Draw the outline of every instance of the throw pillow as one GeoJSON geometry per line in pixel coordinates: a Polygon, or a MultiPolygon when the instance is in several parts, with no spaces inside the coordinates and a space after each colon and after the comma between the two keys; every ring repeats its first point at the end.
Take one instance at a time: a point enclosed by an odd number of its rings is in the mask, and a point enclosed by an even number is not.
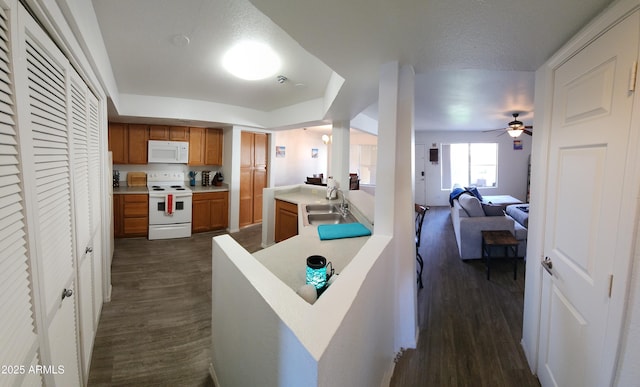
{"type": "Polygon", "coordinates": [[[475,196],[469,195],[463,195],[458,198],[461,207],[464,209],[468,216],[472,217],[476,217],[485,216],[482,206],[479,200],[475,196]]]}
{"type": "Polygon", "coordinates": [[[465,187],[466,190],[470,192],[482,202],[483,199],[477,188],[478,187],[472,186],[470,187],[465,187]]]}
{"type": "Polygon", "coordinates": [[[504,214],[503,207],[500,205],[494,205],[482,203],[482,207],[484,212],[486,216],[503,216],[504,214]]]}

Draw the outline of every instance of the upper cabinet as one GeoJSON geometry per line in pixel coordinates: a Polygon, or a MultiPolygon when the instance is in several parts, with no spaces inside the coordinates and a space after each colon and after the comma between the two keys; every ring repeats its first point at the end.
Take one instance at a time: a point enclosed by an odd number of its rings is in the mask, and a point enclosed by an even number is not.
{"type": "Polygon", "coordinates": [[[108,147],[112,154],[114,164],[128,164],[128,133],[126,124],[118,123],[109,123],[108,138],[108,147]]]}
{"type": "Polygon", "coordinates": [[[147,164],[147,141],[149,136],[147,125],[140,125],[116,123],[109,123],[108,139],[109,143],[108,145],[109,149],[112,153],[113,159],[113,164],[147,164]]]}
{"type": "Polygon", "coordinates": [[[209,128],[189,128],[189,165],[222,165],[222,139],[223,135],[221,129],[209,128]]]}
{"type": "Polygon", "coordinates": [[[189,165],[204,165],[204,152],[205,130],[204,128],[189,128],[189,165]]]}
{"type": "Polygon", "coordinates": [[[152,125],[149,128],[149,139],[152,140],[182,141],[189,141],[189,127],[166,126],[152,125]]]}
{"type": "Polygon", "coordinates": [[[128,126],[128,164],[147,164],[147,156],[148,150],[147,146],[148,134],[148,125],[130,124],[128,126]]]}
{"type": "Polygon", "coordinates": [[[203,128],[155,125],[113,123],[109,123],[109,150],[113,152],[113,164],[147,164],[148,140],[189,141],[189,160],[188,164],[197,166],[214,165],[218,166],[222,165],[223,142],[223,133],[221,129],[211,128],[203,128]]]}
{"type": "Polygon", "coordinates": [[[205,165],[222,165],[222,152],[223,148],[222,141],[223,135],[221,129],[208,128],[205,132],[205,165]]]}

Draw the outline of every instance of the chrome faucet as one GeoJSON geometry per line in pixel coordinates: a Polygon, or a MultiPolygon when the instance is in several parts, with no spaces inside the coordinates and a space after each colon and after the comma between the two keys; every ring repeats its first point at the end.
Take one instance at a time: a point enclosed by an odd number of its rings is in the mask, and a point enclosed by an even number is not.
{"type": "Polygon", "coordinates": [[[343,191],[339,189],[335,188],[338,194],[336,195],[339,196],[342,194],[342,200],[339,208],[340,212],[340,213],[343,217],[347,216],[348,211],[348,207],[345,201],[345,196],[343,191]]]}

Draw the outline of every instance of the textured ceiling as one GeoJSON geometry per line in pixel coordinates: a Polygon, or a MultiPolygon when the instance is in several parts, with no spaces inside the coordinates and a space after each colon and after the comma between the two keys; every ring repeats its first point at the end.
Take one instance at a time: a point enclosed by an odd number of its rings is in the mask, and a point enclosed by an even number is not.
{"type": "Polygon", "coordinates": [[[323,95],[331,70],[319,60],[311,55],[247,1],[241,0],[130,0],[126,1],[94,0],[93,3],[120,93],[195,99],[229,104],[267,111],[315,98],[323,95]],[[246,39],[257,39],[272,44],[284,59],[280,74],[284,74],[289,80],[283,84],[278,83],[275,76],[261,81],[244,81],[231,76],[221,67],[221,59],[224,53],[233,43],[246,39]],[[186,35],[189,39],[189,45],[174,44],[174,36],[186,35]]]}
{"type": "Polygon", "coordinates": [[[375,118],[380,64],[393,61],[414,66],[416,73],[416,130],[485,129],[504,126],[514,111],[526,113],[521,116],[527,125],[533,116],[533,72],[565,42],[609,4],[610,0],[405,0],[383,1],[359,0],[326,0],[313,2],[294,0],[133,0],[127,1],[92,0],[120,93],[180,97],[225,103],[266,111],[322,96],[332,70],[347,80],[327,117],[335,119],[350,118],[363,111],[375,118]],[[281,72],[291,80],[281,85],[271,79],[254,83],[235,79],[219,67],[219,58],[230,43],[246,37],[257,37],[270,43],[283,57],[285,65],[281,72]],[[171,41],[176,34],[189,35],[190,45],[177,46],[171,41]]]}

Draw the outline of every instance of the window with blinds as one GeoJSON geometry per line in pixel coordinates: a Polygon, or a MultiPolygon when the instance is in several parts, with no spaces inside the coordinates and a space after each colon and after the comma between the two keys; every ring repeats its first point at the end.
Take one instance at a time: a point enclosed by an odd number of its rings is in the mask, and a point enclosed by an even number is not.
{"type": "MultiPolygon", "coordinates": [[[[10,48],[8,11],[2,7],[0,1],[0,293],[8,296],[0,298],[0,315],[8,317],[0,319],[0,366],[22,365],[27,367],[32,364],[38,364],[37,338],[35,333],[28,269],[27,243],[25,230],[24,209],[24,199],[21,186],[22,178],[19,161],[19,150],[14,118],[15,110],[11,68],[11,52],[10,48]]],[[[3,384],[16,385],[22,376],[31,379],[25,383],[42,384],[41,377],[37,375],[24,376],[19,373],[13,375],[2,375],[3,384]]]]}

